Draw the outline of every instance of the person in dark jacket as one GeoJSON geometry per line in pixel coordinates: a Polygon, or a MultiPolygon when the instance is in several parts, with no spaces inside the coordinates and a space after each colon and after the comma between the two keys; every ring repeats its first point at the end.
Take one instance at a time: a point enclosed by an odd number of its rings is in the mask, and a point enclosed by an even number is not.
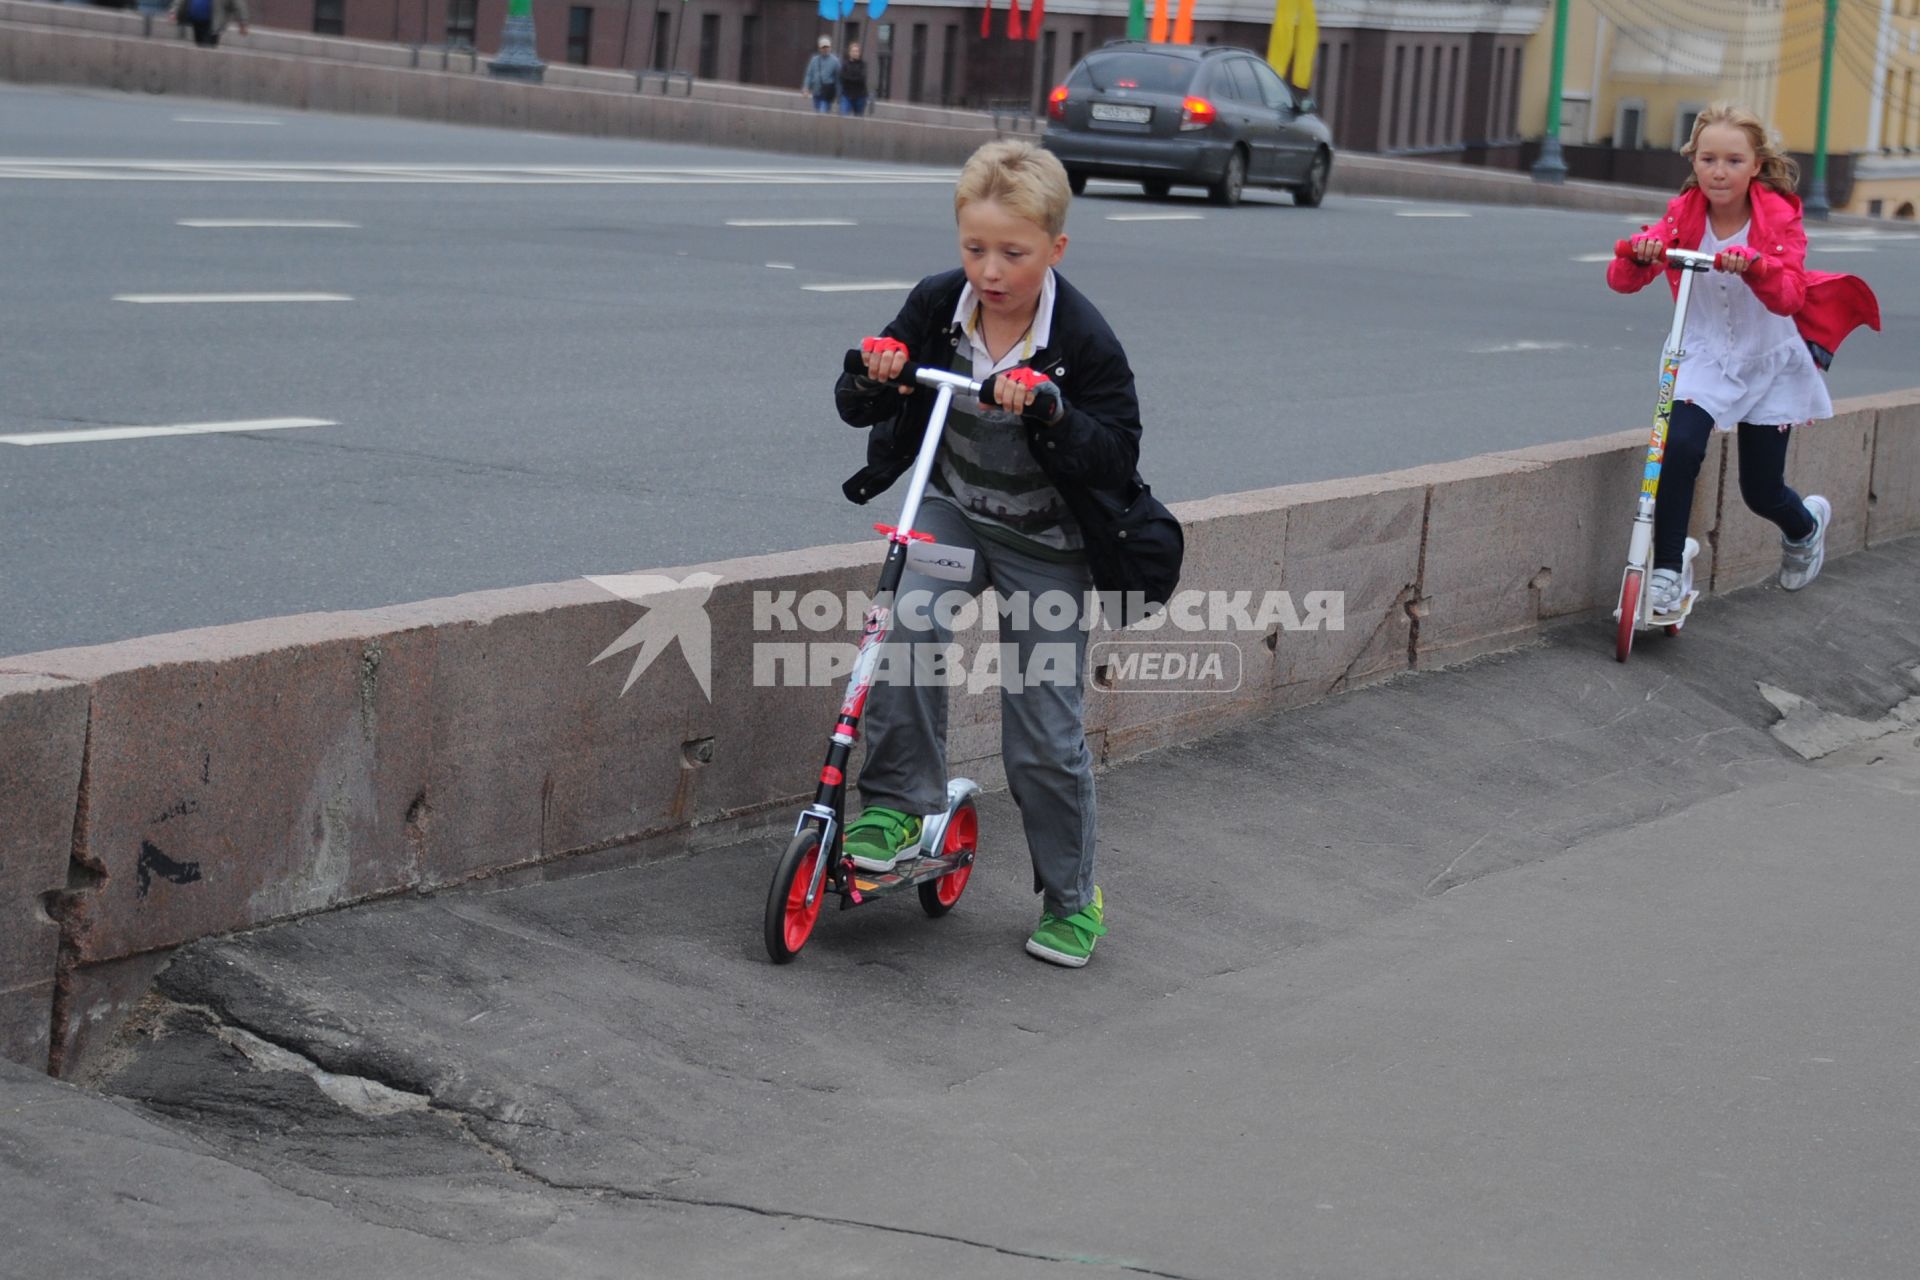
{"type": "MultiPolygon", "coordinates": [[[[933,392],[890,385],[912,361],[961,371],[991,389],[993,407],[953,403],[917,530],[972,561],[963,579],[937,580],[910,568],[896,597],[893,678],[877,680],[866,704],[867,757],[858,785],[866,808],[846,829],[845,849],[857,866],[879,872],[916,855],[923,820],[945,807],[947,673],[940,667],[953,633],[951,604],[994,587],[999,616],[996,676],[1002,692],[1002,755],[1010,789],[1020,809],[1044,912],[1025,949],[1040,959],[1074,968],[1086,964],[1105,925],[1103,894],[1094,881],[1096,827],[1092,762],[1081,718],[1090,588],[1158,604],[1170,595],[1183,549],[1178,527],[1135,472],[1141,431],[1133,376],[1122,346],[1094,305],[1053,270],[1067,246],[1068,177],[1056,157],[1024,140],[983,145],[966,164],[954,193],[962,268],[922,279],[883,334],[862,341],[865,375],[843,374],[835,389],[838,411],[849,424],[871,427],[867,466],[844,486],[853,501],[866,502],[909,468],[930,417],[933,392]]],[[[989,644],[976,659],[968,687],[980,688],[989,644]]]]}
{"type": "Polygon", "coordinates": [[[850,42],[847,48],[847,55],[840,66],[840,107],[842,114],[861,116],[866,114],[869,97],[867,78],[867,68],[862,56],[862,48],[859,42],[850,42]]]}
{"type": "Polygon", "coordinates": [[[203,47],[215,47],[229,24],[235,26],[243,37],[249,33],[248,13],[244,0],[175,0],[170,9],[170,17],[177,24],[191,27],[196,44],[203,47]]]}

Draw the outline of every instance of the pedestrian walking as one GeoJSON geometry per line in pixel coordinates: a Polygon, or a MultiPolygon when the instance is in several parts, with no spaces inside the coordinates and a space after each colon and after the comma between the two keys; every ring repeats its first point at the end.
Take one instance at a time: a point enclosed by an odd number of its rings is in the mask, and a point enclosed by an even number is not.
{"type": "Polygon", "coordinates": [[[803,91],[811,96],[815,112],[830,113],[834,111],[840,88],[841,62],[833,53],[831,39],[823,35],[817,40],[817,52],[808,63],[803,80],[803,91]]]}

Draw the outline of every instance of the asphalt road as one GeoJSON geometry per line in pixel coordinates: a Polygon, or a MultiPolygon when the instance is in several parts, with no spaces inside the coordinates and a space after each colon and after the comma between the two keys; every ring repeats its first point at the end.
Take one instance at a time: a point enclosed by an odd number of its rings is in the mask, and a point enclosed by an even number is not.
{"type": "MultiPolygon", "coordinates": [[[[11,246],[0,284],[0,435],[304,418],[330,426],[0,448],[0,655],[282,614],[358,607],[856,539],[884,512],[849,507],[838,485],[861,461],[861,440],[833,417],[829,391],[841,350],[891,317],[909,281],[954,262],[948,172],[701,149],[256,110],[231,104],[0,87],[0,182],[11,246]],[[122,298],[209,293],[328,295],[337,300],[174,303],[122,298]],[[346,225],[205,226],[215,220],[346,225]]],[[[1667,309],[1658,297],[1608,294],[1593,260],[1631,227],[1620,216],[1339,198],[1314,212],[1264,194],[1229,212],[1187,193],[1156,203],[1127,188],[1096,184],[1074,207],[1064,272],[1100,303],[1129,349],[1143,395],[1145,475],[1172,500],[1366,472],[1623,429],[1644,420],[1667,309]]],[[[1831,379],[1837,396],[1906,388],[1920,325],[1920,233],[1817,232],[1813,264],[1867,274],[1881,294],[1888,328],[1848,345],[1831,379]]]]}

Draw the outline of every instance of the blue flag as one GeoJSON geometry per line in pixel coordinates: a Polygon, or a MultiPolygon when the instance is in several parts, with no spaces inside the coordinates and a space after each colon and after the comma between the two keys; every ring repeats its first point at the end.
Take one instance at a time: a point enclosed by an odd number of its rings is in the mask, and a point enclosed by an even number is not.
{"type": "Polygon", "coordinates": [[[878,19],[887,8],[888,0],[869,0],[868,9],[869,19],[878,19]]]}
{"type": "Polygon", "coordinates": [[[819,0],[819,16],[823,19],[834,22],[839,16],[839,0],[819,0]]]}
{"type": "Polygon", "coordinates": [[[855,7],[856,0],[839,0],[839,18],[845,19],[851,16],[855,7]]]}

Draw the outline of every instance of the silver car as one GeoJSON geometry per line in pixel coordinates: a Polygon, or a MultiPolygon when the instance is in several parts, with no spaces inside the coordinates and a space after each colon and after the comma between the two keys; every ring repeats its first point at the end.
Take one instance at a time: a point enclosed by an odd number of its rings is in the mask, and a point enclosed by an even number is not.
{"type": "Polygon", "coordinates": [[[1062,161],[1078,194],[1090,176],[1138,180],[1149,196],[1163,197],[1173,185],[1202,185],[1219,204],[1236,205],[1247,185],[1290,189],[1297,204],[1317,207],[1325,195],[1333,157],[1332,137],[1312,98],[1299,93],[1254,52],[1242,48],[1115,41],[1087,55],[1050,95],[1043,145],[1062,161]]]}

